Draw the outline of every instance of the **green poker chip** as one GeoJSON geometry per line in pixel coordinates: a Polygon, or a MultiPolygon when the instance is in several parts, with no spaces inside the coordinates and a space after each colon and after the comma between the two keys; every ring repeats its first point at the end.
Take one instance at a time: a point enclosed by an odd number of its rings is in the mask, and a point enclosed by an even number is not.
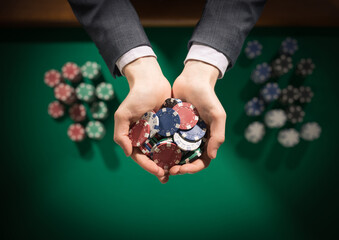
{"type": "Polygon", "coordinates": [[[113,99],[114,95],[114,92],[112,84],[103,82],[99,84],[96,89],[96,95],[99,99],[107,101],[113,99]]]}
{"type": "Polygon", "coordinates": [[[76,94],[78,99],[86,102],[90,102],[94,100],[95,96],[95,89],[93,85],[85,83],[81,83],[76,89],[76,94]]]}
{"type": "Polygon", "coordinates": [[[191,151],[185,154],[181,161],[180,161],[179,165],[182,165],[187,163],[191,163],[199,158],[202,154],[202,152],[200,148],[196,149],[195,151],[191,151]]]}
{"type": "Polygon", "coordinates": [[[101,67],[98,63],[89,61],[87,61],[81,68],[82,75],[87,78],[91,80],[95,80],[99,78],[101,74],[101,67]]]}
{"type": "Polygon", "coordinates": [[[108,110],[106,103],[102,101],[98,101],[100,102],[94,102],[91,107],[90,110],[94,119],[101,120],[103,120],[107,118],[109,113],[108,110]]]}
{"type": "Polygon", "coordinates": [[[106,132],[104,126],[101,122],[97,121],[90,121],[86,126],[86,133],[89,138],[93,139],[98,140],[102,139],[105,135],[106,132]]]}

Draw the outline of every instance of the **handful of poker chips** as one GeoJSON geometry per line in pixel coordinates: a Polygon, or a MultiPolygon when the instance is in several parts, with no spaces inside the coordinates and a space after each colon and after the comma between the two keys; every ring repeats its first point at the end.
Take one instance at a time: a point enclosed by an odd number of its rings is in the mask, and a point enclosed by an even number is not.
{"type": "Polygon", "coordinates": [[[174,98],[168,98],[165,101],[161,109],[156,112],[153,111],[147,112],[134,124],[132,126],[129,132],[129,138],[131,139],[133,147],[138,147],[139,149],[159,166],[166,170],[168,170],[175,165],[181,165],[195,161],[202,155],[204,145],[206,141],[205,134],[206,136],[207,128],[206,124],[199,116],[199,114],[195,107],[190,103],[174,98]]]}

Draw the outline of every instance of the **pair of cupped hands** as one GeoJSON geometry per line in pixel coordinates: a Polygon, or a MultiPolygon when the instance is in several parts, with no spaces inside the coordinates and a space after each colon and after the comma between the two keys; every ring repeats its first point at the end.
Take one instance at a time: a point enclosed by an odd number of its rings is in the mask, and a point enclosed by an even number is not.
{"type": "Polygon", "coordinates": [[[114,141],[121,146],[126,156],[131,156],[131,158],[145,170],[157,177],[162,184],[168,182],[170,175],[194,174],[209,166],[211,159],[216,158],[219,147],[224,142],[225,136],[226,113],[222,105],[215,94],[214,89],[219,74],[219,70],[216,67],[200,61],[194,60],[187,61],[182,72],[175,81],[172,90],[170,84],[164,76],[158,63],[155,57],[144,57],[136,60],[124,67],[123,71],[129,83],[130,91],[115,113],[114,141]],[[128,136],[130,125],[140,119],[144,113],[152,110],[156,111],[160,109],[164,101],[171,97],[178,98],[193,104],[197,109],[201,117],[209,127],[209,134],[204,152],[202,156],[194,162],[183,165],[176,165],[167,171],[159,167],[156,163],[152,161],[137,148],[133,148],[130,140],[128,136]]]}

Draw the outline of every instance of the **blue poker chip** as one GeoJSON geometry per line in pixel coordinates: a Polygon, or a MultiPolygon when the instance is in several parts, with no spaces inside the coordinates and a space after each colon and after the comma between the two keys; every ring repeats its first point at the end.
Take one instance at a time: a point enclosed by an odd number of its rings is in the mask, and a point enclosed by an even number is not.
{"type": "Polygon", "coordinates": [[[253,70],[251,75],[251,79],[254,83],[259,84],[266,82],[271,76],[272,72],[272,67],[267,63],[265,62],[261,64],[258,64],[254,70],[253,70]]]}
{"type": "Polygon", "coordinates": [[[159,130],[158,134],[162,136],[167,137],[171,136],[179,129],[180,125],[180,118],[177,112],[171,108],[162,108],[155,114],[158,116],[159,120],[159,130]]]}
{"type": "Polygon", "coordinates": [[[245,107],[245,111],[248,116],[259,116],[265,109],[264,101],[255,97],[246,103],[245,107]]]}
{"type": "Polygon", "coordinates": [[[253,59],[261,55],[262,51],[262,45],[256,40],[251,41],[247,42],[247,44],[245,48],[245,53],[248,59],[253,59]]]}
{"type": "Polygon", "coordinates": [[[280,50],[282,54],[293,55],[298,49],[298,43],[296,39],[289,37],[288,37],[282,42],[280,50]]]}
{"type": "Polygon", "coordinates": [[[206,129],[206,124],[201,118],[194,127],[188,130],[179,130],[179,132],[180,136],[184,138],[185,140],[194,142],[198,141],[204,137],[206,133],[207,127],[206,129]]]}
{"type": "Polygon", "coordinates": [[[261,89],[260,93],[265,102],[269,103],[273,101],[278,99],[281,93],[281,89],[280,89],[278,84],[276,83],[268,83],[261,89]]]}

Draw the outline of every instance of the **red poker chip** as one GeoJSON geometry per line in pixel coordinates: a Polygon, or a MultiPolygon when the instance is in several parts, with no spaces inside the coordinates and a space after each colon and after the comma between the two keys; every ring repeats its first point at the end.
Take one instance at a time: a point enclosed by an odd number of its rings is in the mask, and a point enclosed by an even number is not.
{"type": "Polygon", "coordinates": [[[51,102],[48,106],[48,114],[52,117],[56,119],[61,117],[64,116],[65,111],[65,107],[58,101],[55,101],[51,102]]]}
{"type": "Polygon", "coordinates": [[[62,73],[63,77],[68,79],[72,82],[79,82],[81,80],[82,76],[81,71],[78,65],[72,62],[67,62],[62,68],[62,73]]]}
{"type": "Polygon", "coordinates": [[[80,122],[85,120],[86,118],[86,110],[84,105],[82,104],[75,104],[71,106],[69,110],[69,114],[72,120],[76,122],[80,122]]]}
{"type": "Polygon", "coordinates": [[[78,123],[74,123],[76,124],[71,124],[68,129],[67,133],[69,137],[72,141],[79,142],[85,139],[85,135],[86,136],[84,127],[80,124],[78,123]]]}
{"type": "Polygon", "coordinates": [[[199,114],[195,107],[191,104],[186,102],[182,102],[177,104],[172,108],[178,113],[178,114],[180,118],[180,129],[184,130],[188,130],[194,127],[198,121],[199,119],[199,114]]]}
{"type": "Polygon", "coordinates": [[[65,102],[71,98],[74,93],[74,88],[69,85],[64,83],[61,83],[55,87],[54,90],[54,94],[56,98],[57,99],[61,101],[65,102]]]}
{"type": "Polygon", "coordinates": [[[129,138],[131,139],[133,148],[134,147],[138,147],[142,145],[148,138],[150,133],[150,126],[147,121],[143,120],[138,120],[132,128],[130,129],[129,134],[129,138]]]}
{"type": "Polygon", "coordinates": [[[62,82],[62,77],[59,71],[53,69],[48,71],[47,71],[44,76],[44,81],[46,85],[53,88],[58,85],[58,84],[62,82]]]}
{"type": "Polygon", "coordinates": [[[169,142],[163,142],[155,147],[153,154],[153,161],[160,167],[166,170],[168,170],[175,165],[179,164],[180,163],[182,154],[181,151],[176,144],[169,142]]]}

